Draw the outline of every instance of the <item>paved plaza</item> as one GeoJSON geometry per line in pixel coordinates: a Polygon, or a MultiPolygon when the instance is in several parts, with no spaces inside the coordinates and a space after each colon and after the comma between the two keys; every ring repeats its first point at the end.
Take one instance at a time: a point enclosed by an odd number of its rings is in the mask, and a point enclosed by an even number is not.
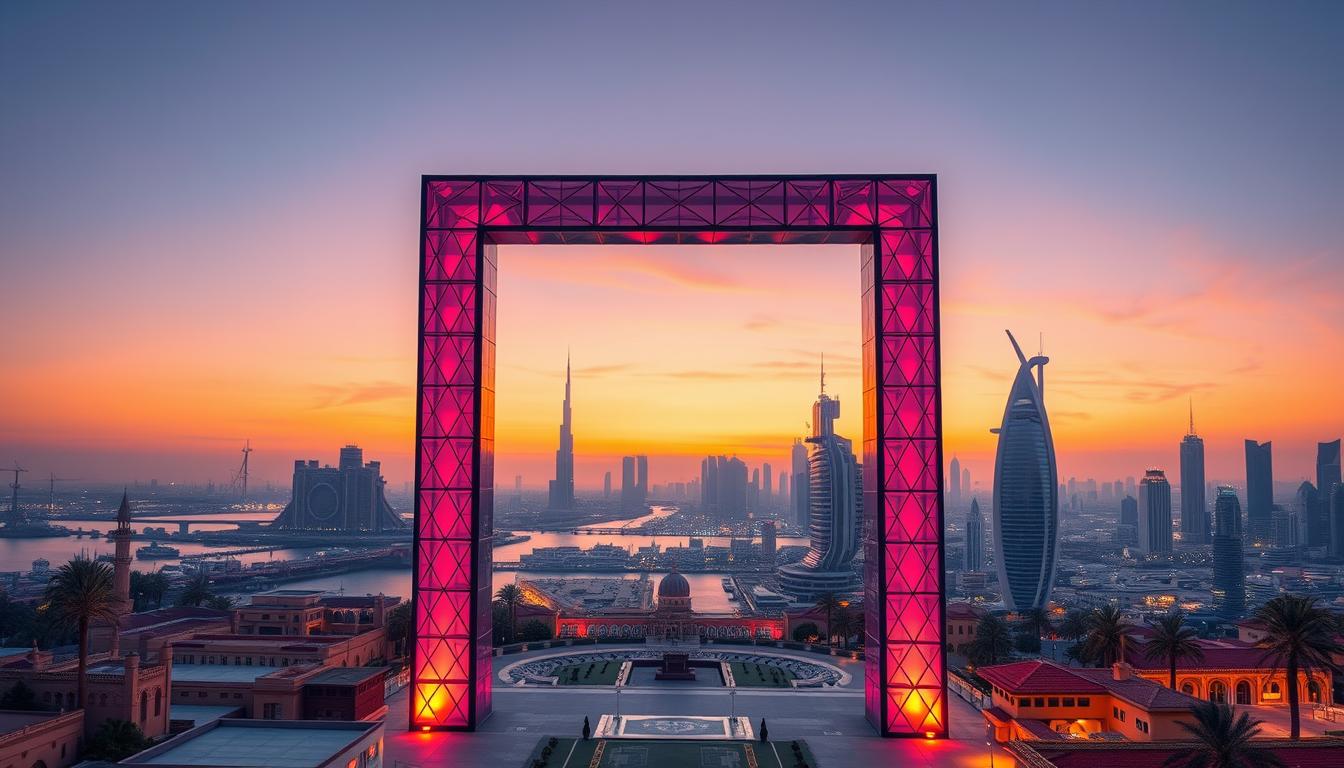
{"type": "MultiPolygon", "coordinates": [[[[805,739],[821,768],[844,768],[848,766],[949,766],[957,768],[989,766],[983,717],[968,704],[955,696],[949,696],[951,739],[936,741],[917,739],[881,739],[864,718],[862,662],[836,657],[818,657],[843,669],[851,678],[844,687],[821,689],[717,688],[672,688],[656,685],[626,687],[619,695],[619,712],[624,715],[658,715],[747,716],[756,727],[764,716],[772,742],[805,739]]],[[[461,766],[465,768],[521,768],[539,739],[545,736],[578,737],[585,715],[595,729],[602,715],[617,713],[617,689],[610,687],[505,687],[496,679],[493,715],[474,733],[408,733],[409,692],[405,690],[390,699],[386,733],[386,764],[392,768],[429,768],[433,766],[461,766]]],[[[1007,754],[996,748],[995,767],[1013,765],[1007,754]]]]}

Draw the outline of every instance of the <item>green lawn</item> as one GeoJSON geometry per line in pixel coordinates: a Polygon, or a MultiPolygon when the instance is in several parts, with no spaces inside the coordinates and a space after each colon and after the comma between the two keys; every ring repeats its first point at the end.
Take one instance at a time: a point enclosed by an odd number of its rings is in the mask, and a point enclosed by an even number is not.
{"type": "Polygon", "coordinates": [[[790,681],[796,677],[792,672],[768,665],[764,665],[748,662],[729,662],[737,687],[790,687],[790,681]]]}
{"type": "MultiPolygon", "coordinates": [[[[746,768],[753,764],[761,768],[795,768],[797,760],[791,747],[792,741],[774,742],[623,740],[587,740],[558,739],[549,758],[544,763],[545,768],[697,768],[701,766],[723,766],[727,768],[746,768]],[[599,747],[602,751],[599,762],[593,763],[599,747]],[[749,749],[755,763],[748,760],[749,749]]],[[[549,739],[543,739],[523,768],[531,768],[549,739]]],[[[816,768],[814,759],[804,742],[798,742],[807,765],[816,768]]]]}
{"type": "Polygon", "coordinates": [[[614,685],[622,665],[622,661],[605,661],[570,665],[559,668],[556,672],[559,685],[614,685]]]}

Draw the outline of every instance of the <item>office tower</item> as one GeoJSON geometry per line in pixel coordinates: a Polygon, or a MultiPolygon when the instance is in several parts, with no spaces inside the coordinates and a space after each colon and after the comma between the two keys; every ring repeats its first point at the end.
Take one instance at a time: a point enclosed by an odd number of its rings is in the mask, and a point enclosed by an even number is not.
{"type": "Polygon", "coordinates": [[[1188,544],[1208,544],[1211,540],[1210,522],[1205,496],[1205,462],[1204,441],[1195,432],[1191,404],[1189,430],[1180,443],[1179,455],[1180,459],[1181,524],[1182,542],[1188,544]]]}
{"type": "Polygon", "coordinates": [[[1214,505],[1213,557],[1213,606],[1216,613],[1226,618],[1236,618],[1241,616],[1245,609],[1245,583],[1241,507],[1235,491],[1232,487],[1219,486],[1214,505]]]}
{"type": "Polygon", "coordinates": [[[754,512],[760,508],[760,483],[761,479],[759,467],[751,471],[751,480],[748,486],[747,505],[748,511],[754,512]]]}
{"type": "Polygon", "coordinates": [[[1151,469],[1146,472],[1140,486],[1138,533],[1139,537],[1138,550],[1146,554],[1170,553],[1172,549],[1172,522],[1171,489],[1163,471],[1159,469],[1151,469]]]}
{"type": "Polygon", "coordinates": [[[774,520],[766,520],[761,522],[761,558],[767,564],[771,564],[775,563],[777,549],[776,526],[774,520]]]}
{"type": "Polygon", "coordinates": [[[808,451],[802,440],[798,437],[792,446],[791,459],[793,498],[793,520],[796,525],[804,527],[808,524],[809,489],[808,484],[808,451]]]}
{"type": "Polygon", "coordinates": [[[1341,440],[1336,440],[1331,442],[1318,443],[1316,466],[1316,477],[1317,505],[1308,521],[1310,547],[1329,546],[1331,537],[1332,513],[1332,496],[1335,487],[1341,483],[1341,440]]]}
{"type": "Polygon", "coordinates": [[[972,498],[966,524],[965,564],[965,570],[976,572],[981,571],[983,567],[983,520],[977,499],[972,498]]]}
{"type": "Polygon", "coordinates": [[[636,461],[636,493],[635,506],[641,508],[647,504],[649,489],[649,480],[648,459],[646,455],[640,455],[635,457],[636,461]]]}
{"type": "Polygon", "coordinates": [[[962,493],[963,497],[969,497],[972,492],[972,485],[971,474],[969,468],[963,467],[962,474],[962,493]]]}
{"type": "Polygon", "coordinates": [[[764,463],[762,469],[761,499],[763,508],[772,508],[772,503],[773,475],[770,463],[764,463]]]}
{"type": "Polygon", "coordinates": [[[718,460],[719,464],[717,495],[719,516],[722,520],[731,521],[743,520],[747,518],[748,483],[748,469],[745,463],[736,457],[728,458],[720,456],[718,460]]]}
{"type": "Polygon", "coordinates": [[[567,355],[564,401],[562,407],[562,420],[559,430],[559,446],[556,452],[556,463],[555,480],[551,482],[549,491],[548,508],[552,510],[570,510],[574,508],[574,459],[571,411],[571,383],[570,362],[567,355]]]}
{"type": "Polygon", "coordinates": [[[1271,506],[1270,530],[1269,541],[1272,546],[1279,548],[1293,548],[1299,544],[1299,531],[1300,519],[1296,509],[1285,508],[1281,505],[1275,504],[1271,506]]]}
{"type": "Polygon", "coordinates": [[[1245,440],[1247,506],[1246,511],[1247,533],[1252,542],[1263,542],[1268,540],[1273,503],[1272,442],[1258,443],[1253,440],[1245,440]]]}
{"type": "Polygon", "coordinates": [[[520,474],[515,476],[515,484],[513,496],[513,502],[515,506],[521,505],[522,501],[522,490],[523,476],[520,474]]]}
{"type": "Polygon", "coordinates": [[[951,461],[949,476],[949,482],[945,483],[947,502],[950,506],[955,507],[959,505],[960,501],[960,485],[961,469],[959,459],[954,456],[951,461]]]}
{"type": "Polygon", "coordinates": [[[638,501],[638,490],[635,466],[635,456],[624,456],[622,460],[621,506],[623,510],[631,511],[636,508],[638,501]]]}
{"type": "Polygon", "coordinates": [[[994,482],[994,546],[999,581],[1005,604],[1011,611],[1047,607],[1056,572],[1058,525],[1057,467],[1053,443],[1043,399],[1043,370],[1049,359],[1043,355],[1027,358],[1010,332],[1009,338],[1020,364],[1008,397],[1001,426],[993,431],[998,434],[994,482]]]}
{"type": "Polygon", "coordinates": [[[612,474],[610,470],[604,473],[603,490],[603,494],[604,498],[610,498],[612,487],[612,474]]]}
{"type": "Polygon", "coordinates": [[[1328,545],[1328,517],[1324,513],[1324,507],[1317,489],[1310,481],[1303,481],[1299,486],[1296,495],[1296,512],[1299,524],[1306,524],[1305,537],[1299,537],[1299,541],[1309,548],[1316,547],[1324,547],[1328,545]],[[1316,519],[1319,514],[1320,520],[1316,519]]]}
{"type": "Polygon", "coordinates": [[[1328,555],[1333,558],[1344,558],[1344,483],[1336,483],[1332,489],[1329,502],[1330,516],[1330,543],[1328,551],[1328,555]]]}
{"type": "Polygon", "coordinates": [[[1136,479],[1132,476],[1126,477],[1125,486],[1125,493],[1130,496],[1137,497],[1137,486],[1136,479]]]}
{"type": "Polygon", "coordinates": [[[338,467],[320,466],[317,460],[295,461],[292,483],[292,499],[271,525],[277,530],[338,531],[350,533],[396,531],[408,528],[410,524],[392,508],[385,498],[385,481],[381,475],[381,463],[376,461],[363,462],[362,450],[350,444],[341,449],[338,467]]]}
{"type": "Polygon", "coordinates": [[[1124,545],[1136,545],[1138,541],[1138,525],[1139,521],[1138,508],[1138,500],[1132,496],[1125,496],[1121,501],[1118,533],[1117,540],[1124,545]]]}
{"type": "Polygon", "coordinates": [[[780,501],[780,504],[786,506],[790,503],[789,474],[782,471],[777,479],[778,487],[778,491],[777,495],[780,501]]]}
{"type": "Polygon", "coordinates": [[[852,441],[834,433],[834,421],[840,416],[840,400],[829,397],[824,390],[824,366],[822,367],[820,394],[813,407],[812,420],[813,434],[807,438],[810,499],[809,518],[810,547],[801,562],[779,568],[781,588],[803,601],[811,601],[824,592],[843,593],[856,589],[860,578],[851,566],[861,543],[862,488],[860,468],[852,449],[852,441]]]}

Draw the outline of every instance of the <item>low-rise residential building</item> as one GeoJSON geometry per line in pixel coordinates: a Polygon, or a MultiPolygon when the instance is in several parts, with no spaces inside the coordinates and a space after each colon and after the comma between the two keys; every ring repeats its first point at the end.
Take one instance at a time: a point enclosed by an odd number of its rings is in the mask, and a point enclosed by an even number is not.
{"type": "Polygon", "coordinates": [[[84,715],[81,710],[65,712],[41,712],[0,710],[0,768],[39,766],[46,768],[67,768],[78,761],[83,739],[84,715]]]}
{"type": "MultiPolygon", "coordinates": [[[[172,653],[168,650],[155,660],[142,663],[140,655],[133,651],[122,657],[96,653],[89,658],[87,673],[87,710],[84,722],[87,736],[91,736],[102,722],[111,718],[134,722],[149,738],[157,738],[168,732],[168,699],[172,676],[172,653]]],[[[52,711],[77,709],[78,678],[76,658],[52,663],[51,654],[39,652],[34,649],[24,663],[12,663],[0,668],[0,691],[7,691],[20,681],[35,692],[38,705],[52,711]]]]}
{"type": "MultiPolygon", "coordinates": [[[[1184,658],[1177,661],[1177,690],[1196,698],[1239,705],[1287,705],[1287,683],[1286,669],[1276,666],[1263,649],[1237,640],[1199,639],[1197,643],[1202,653],[1200,659],[1184,658]]],[[[1139,676],[1166,685],[1170,678],[1169,662],[1162,658],[1149,658],[1144,650],[1148,635],[1136,632],[1136,642],[1126,648],[1125,659],[1139,676]]],[[[1331,703],[1333,676],[1329,669],[1317,669],[1299,674],[1299,701],[1309,704],[1331,703]]]]}
{"type": "Polygon", "coordinates": [[[981,619],[986,615],[986,611],[969,603],[961,602],[949,602],[946,606],[946,641],[950,650],[960,653],[964,653],[968,645],[974,640],[977,627],[981,619]]]}
{"type": "Polygon", "coordinates": [[[384,732],[382,722],[338,722],[270,721],[220,719],[186,732],[121,761],[121,766],[193,766],[197,768],[379,768],[383,765],[384,732]]]}
{"type": "Polygon", "coordinates": [[[993,729],[996,741],[1106,738],[1141,742],[1180,739],[1187,734],[1177,723],[1190,718],[1190,707],[1198,703],[1197,699],[1136,675],[1131,666],[1121,663],[1110,669],[1069,668],[1047,660],[1033,660],[980,668],[977,672],[992,686],[992,706],[981,712],[993,729]]]}

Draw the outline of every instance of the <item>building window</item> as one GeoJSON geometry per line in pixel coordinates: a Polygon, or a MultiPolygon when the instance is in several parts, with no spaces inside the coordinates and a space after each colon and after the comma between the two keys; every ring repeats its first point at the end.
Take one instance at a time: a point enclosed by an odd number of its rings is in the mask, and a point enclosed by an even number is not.
{"type": "Polygon", "coordinates": [[[1043,697],[1038,697],[1034,699],[1033,706],[1038,708],[1045,707],[1045,701],[1043,697]]]}
{"type": "Polygon", "coordinates": [[[1078,706],[1082,707],[1086,707],[1090,706],[1090,697],[1078,697],[1078,706]]]}
{"type": "Polygon", "coordinates": [[[1215,681],[1210,684],[1208,697],[1209,701],[1217,703],[1226,703],[1227,699],[1227,693],[1225,684],[1220,681],[1215,681]]]}
{"type": "Polygon", "coordinates": [[[1075,707],[1075,699],[1071,697],[1064,697],[1062,701],[1064,707],[1075,707]]]}
{"type": "Polygon", "coordinates": [[[278,703],[267,703],[263,705],[263,719],[274,720],[280,718],[280,711],[278,703]]]}
{"type": "Polygon", "coordinates": [[[1060,699],[1057,697],[1050,697],[1047,701],[1047,705],[1052,708],[1057,708],[1060,703],[1060,699]]]}
{"type": "Polygon", "coordinates": [[[1237,683],[1236,690],[1236,704],[1241,705],[1251,705],[1251,687],[1248,681],[1243,680],[1237,683]]]}

